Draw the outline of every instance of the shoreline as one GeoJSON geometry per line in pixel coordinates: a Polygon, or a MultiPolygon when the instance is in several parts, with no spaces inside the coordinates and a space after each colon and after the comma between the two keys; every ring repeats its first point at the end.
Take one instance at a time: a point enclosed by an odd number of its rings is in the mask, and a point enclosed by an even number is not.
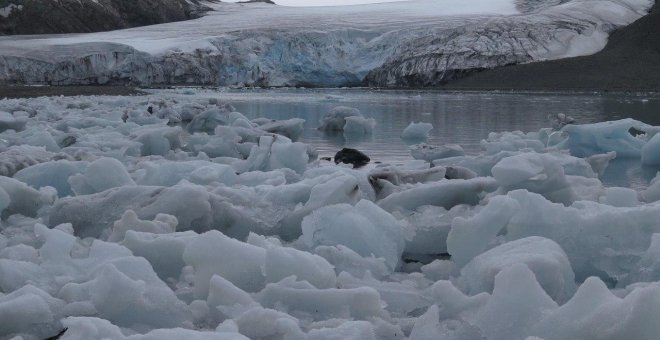
{"type": "Polygon", "coordinates": [[[147,93],[135,87],[111,85],[74,85],[58,86],[36,85],[0,85],[0,99],[32,98],[45,96],[49,97],[58,96],[86,96],[97,95],[124,96],[143,95],[147,93]]]}
{"type": "Polygon", "coordinates": [[[293,87],[244,88],[218,87],[203,85],[172,86],[162,87],[150,87],[146,88],[112,85],[107,86],[101,85],[67,85],[61,86],[19,85],[0,86],[0,100],[11,99],[64,96],[137,96],[148,95],[150,90],[179,89],[191,89],[245,91],[299,90],[332,91],[386,91],[440,93],[462,92],[466,93],[481,92],[528,94],[566,95],[578,95],[582,94],[597,95],[655,95],[660,94],[660,88],[647,89],[639,88],[595,89],[581,88],[553,88],[549,87],[527,88],[495,87],[467,87],[453,86],[439,87],[387,87],[383,88],[365,87],[322,87],[318,88],[304,87],[297,88],[293,87]]]}

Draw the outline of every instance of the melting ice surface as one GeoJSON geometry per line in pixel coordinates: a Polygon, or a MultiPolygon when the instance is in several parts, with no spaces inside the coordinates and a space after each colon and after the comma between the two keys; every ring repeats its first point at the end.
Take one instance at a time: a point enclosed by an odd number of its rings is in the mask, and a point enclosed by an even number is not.
{"type": "Polygon", "coordinates": [[[630,168],[657,172],[660,154],[659,124],[646,114],[658,106],[657,96],[624,96],[342,91],[288,91],[245,92],[183,89],[156,91],[144,97],[70,97],[0,100],[0,339],[45,339],[64,331],[63,339],[654,339],[660,332],[660,176],[623,186],[605,180],[611,167],[622,161],[630,168]],[[358,169],[317,159],[344,145],[356,146],[380,162],[358,169]],[[409,146],[399,138],[411,121],[432,124],[426,143],[409,146]],[[322,119],[325,132],[316,130],[322,119]]]}

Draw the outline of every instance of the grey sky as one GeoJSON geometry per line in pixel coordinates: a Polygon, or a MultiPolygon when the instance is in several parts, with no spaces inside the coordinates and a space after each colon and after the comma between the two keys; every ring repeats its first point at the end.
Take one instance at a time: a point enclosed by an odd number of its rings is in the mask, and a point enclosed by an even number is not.
{"type": "MultiPolygon", "coordinates": [[[[322,6],[345,5],[363,4],[370,3],[387,2],[402,1],[400,0],[275,0],[273,1],[280,5],[291,6],[322,6]]],[[[241,0],[222,0],[228,2],[237,2],[241,0]]]]}

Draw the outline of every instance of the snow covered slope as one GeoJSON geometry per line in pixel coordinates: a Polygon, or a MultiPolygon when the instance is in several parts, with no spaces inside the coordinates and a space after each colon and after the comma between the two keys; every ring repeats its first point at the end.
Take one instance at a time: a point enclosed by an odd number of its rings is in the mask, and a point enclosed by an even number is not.
{"type": "Polygon", "coordinates": [[[265,86],[338,86],[364,84],[387,86],[397,85],[414,86],[440,83],[466,71],[509,64],[590,54],[602,49],[606,42],[608,33],[641,17],[652,4],[653,0],[557,0],[549,1],[527,0],[412,0],[400,2],[354,6],[297,8],[259,4],[208,4],[216,10],[196,20],[101,33],[52,36],[8,37],[0,38],[0,83],[103,84],[107,83],[160,84],[199,84],[265,86]]]}

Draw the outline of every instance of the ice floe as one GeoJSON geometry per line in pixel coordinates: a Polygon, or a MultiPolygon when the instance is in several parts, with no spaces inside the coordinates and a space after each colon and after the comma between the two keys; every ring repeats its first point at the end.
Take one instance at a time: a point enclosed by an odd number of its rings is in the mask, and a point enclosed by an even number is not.
{"type": "MultiPolygon", "coordinates": [[[[586,125],[568,123],[535,131],[491,133],[482,143],[483,152],[467,154],[460,146],[414,145],[409,164],[373,164],[360,168],[316,160],[315,148],[299,140],[304,126],[302,120],[249,119],[230,105],[198,94],[169,98],[165,90],[142,97],[59,97],[0,101],[0,217],[0,339],[43,339],[62,333],[61,339],[502,339],[651,339],[657,337],[660,311],[660,176],[643,188],[607,187],[599,180],[611,160],[620,157],[651,164],[657,153],[657,128],[630,119],[586,125]]],[[[352,108],[339,108],[323,119],[322,130],[357,134],[376,128],[352,108]]]]}

